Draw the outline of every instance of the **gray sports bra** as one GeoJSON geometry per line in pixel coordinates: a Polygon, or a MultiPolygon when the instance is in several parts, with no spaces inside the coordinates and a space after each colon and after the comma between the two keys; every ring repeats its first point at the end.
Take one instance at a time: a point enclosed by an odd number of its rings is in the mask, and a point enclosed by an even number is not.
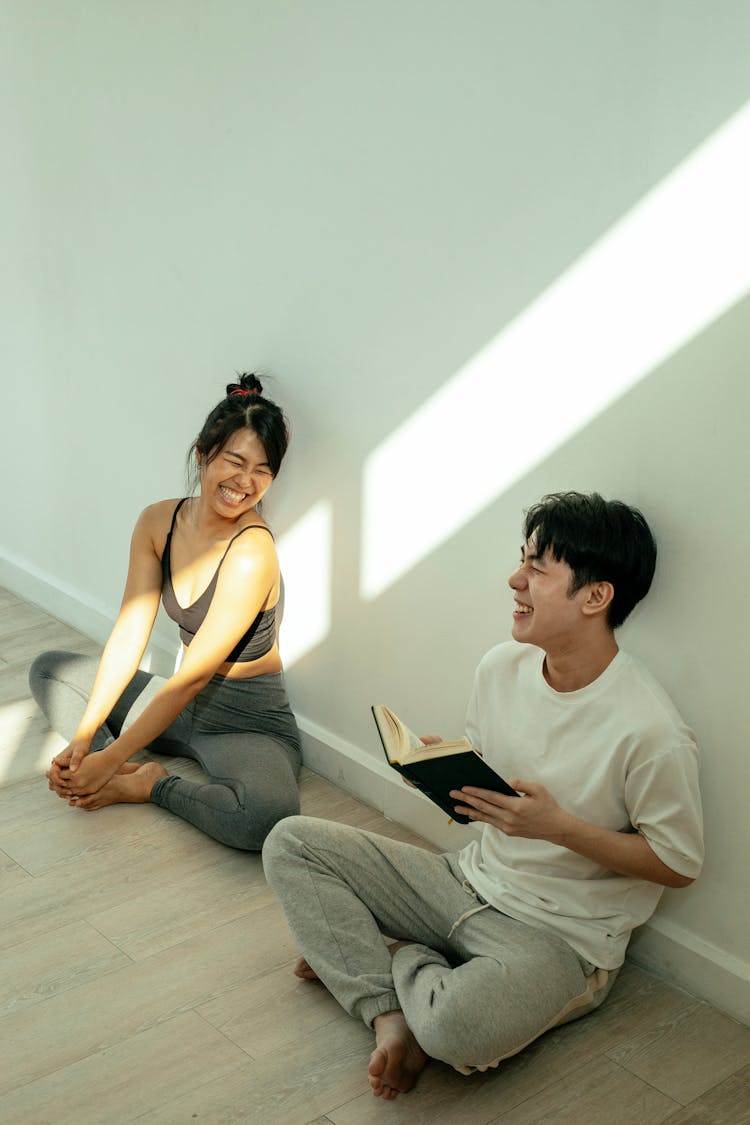
{"type": "MultiPolygon", "coordinates": [[[[161,561],[162,567],[162,601],[167,615],[178,624],[181,640],[188,647],[206,616],[214,594],[221,566],[231,545],[240,535],[252,530],[271,531],[262,525],[252,525],[241,530],[230,541],[208,586],[191,606],[184,608],[179,605],[173,588],[171,572],[171,541],[177,514],[187,498],[183,498],[176,506],[167,537],[161,561]]],[[[279,599],[273,608],[260,611],[241,639],[226,658],[227,662],[248,662],[257,659],[270,651],[276,640],[283,613],[284,590],[281,578],[279,599]]]]}

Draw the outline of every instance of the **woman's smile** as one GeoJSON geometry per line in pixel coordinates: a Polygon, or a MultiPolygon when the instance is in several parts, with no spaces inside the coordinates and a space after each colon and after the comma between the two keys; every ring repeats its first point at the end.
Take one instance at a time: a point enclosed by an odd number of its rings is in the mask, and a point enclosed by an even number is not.
{"type": "Polygon", "coordinates": [[[226,485],[219,485],[219,492],[223,499],[232,506],[237,506],[244,502],[247,498],[247,493],[235,490],[226,485]]]}

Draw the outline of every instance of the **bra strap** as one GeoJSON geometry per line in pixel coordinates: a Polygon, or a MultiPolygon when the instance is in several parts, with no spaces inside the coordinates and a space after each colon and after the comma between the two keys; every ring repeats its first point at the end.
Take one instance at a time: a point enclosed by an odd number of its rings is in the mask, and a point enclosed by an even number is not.
{"type": "MultiPolygon", "coordinates": [[[[170,564],[171,546],[171,538],[174,530],[177,514],[188,497],[184,497],[178,502],[175,508],[169,530],[166,537],[161,559],[163,568],[165,565],[169,568],[170,564]]],[[[170,581],[171,583],[171,574],[170,581]]]]}
{"type": "Polygon", "coordinates": [[[174,511],[168,535],[169,537],[173,532],[175,525],[176,518],[179,511],[188,498],[184,496],[177,504],[174,511]]]}
{"type": "Polygon", "coordinates": [[[229,549],[234,541],[248,530],[262,530],[267,532],[273,540],[273,534],[267,526],[258,524],[260,525],[249,525],[241,530],[229,541],[220,561],[217,573],[227,554],[229,549]]]}

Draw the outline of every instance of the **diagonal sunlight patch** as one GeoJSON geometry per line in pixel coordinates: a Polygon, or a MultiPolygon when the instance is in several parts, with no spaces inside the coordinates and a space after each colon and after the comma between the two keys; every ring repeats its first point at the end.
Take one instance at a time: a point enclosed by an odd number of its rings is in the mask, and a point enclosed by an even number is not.
{"type": "Polygon", "coordinates": [[[67,741],[51,729],[33,699],[27,697],[0,705],[0,786],[28,778],[40,778],[53,756],[65,747],[67,741]]]}
{"type": "Polygon", "coordinates": [[[281,537],[278,543],[278,552],[285,585],[285,609],[280,638],[283,661],[287,669],[328,636],[331,626],[332,507],[328,501],[321,501],[314,506],[281,537]]]}
{"type": "Polygon", "coordinates": [[[622,394],[733,305],[750,289],[750,102],[653,189],[511,323],[373,451],[364,466],[361,596],[374,598],[622,394]]]}

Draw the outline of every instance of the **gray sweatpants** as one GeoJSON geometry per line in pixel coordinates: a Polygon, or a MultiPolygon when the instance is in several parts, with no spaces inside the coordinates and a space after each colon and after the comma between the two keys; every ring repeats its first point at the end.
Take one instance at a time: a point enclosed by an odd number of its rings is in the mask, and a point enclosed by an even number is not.
{"type": "MultiPolygon", "coordinates": [[[[288,702],[282,673],[239,680],[215,676],[147,750],[195,759],[207,774],[206,782],[195,782],[172,775],[157,781],[151,793],[151,801],[181,817],[221,842],[242,850],[259,851],[267,834],[277,821],[300,810],[296,779],[301,765],[298,729],[288,702]]],[[[95,657],[55,651],[42,654],[33,663],[29,677],[32,693],[53,728],[69,740],[73,736],[88,701],[99,662],[95,657]]],[[[94,752],[109,744],[141,714],[165,681],[162,677],[138,671],[92,742],[94,752]]]]}
{"type": "Polygon", "coordinates": [[[399,1008],[424,1052],[466,1073],[492,1066],[521,1049],[551,1027],[591,1010],[603,1001],[615,978],[580,958],[566,942],[550,932],[516,921],[486,904],[465,880],[454,854],[440,855],[348,826],[296,815],[276,825],[262,849],[266,877],[279,897],[301,953],[344,1009],[369,1025],[377,1015],[399,1008]],[[390,956],[382,935],[414,942],[390,956]]]}

